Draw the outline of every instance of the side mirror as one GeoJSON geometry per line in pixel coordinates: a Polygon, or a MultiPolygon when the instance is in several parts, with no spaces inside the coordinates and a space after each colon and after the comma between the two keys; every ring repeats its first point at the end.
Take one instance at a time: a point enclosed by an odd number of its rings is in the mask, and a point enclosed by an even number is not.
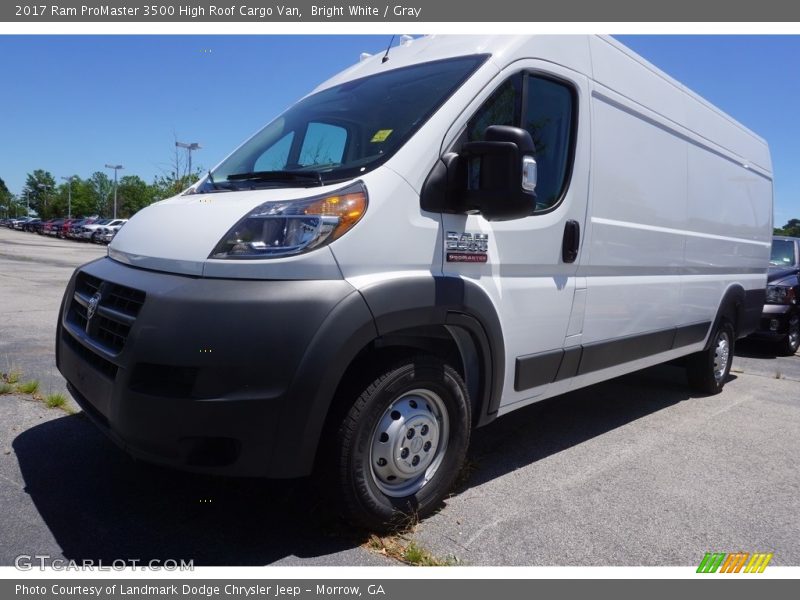
{"type": "Polygon", "coordinates": [[[510,220],[528,216],[535,211],[535,190],[537,178],[537,165],[534,157],[535,149],[530,133],[521,128],[506,126],[491,126],[486,129],[485,141],[465,143],[460,156],[466,162],[467,180],[464,195],[464,206],[469,210],[477,210],[488,220],[510,220]]]}
{"type": "Polygon", "coordinates": [[[421,209],[429,211],[461,214],[468,213],[480,213],[488,220],[509,220],[529,216],[535,209],[537,174],[534,145],[530,134],[524,129],[507,126],[491,126],[486,129],[485,141],[465,143],[460,154],[447,153],[435,164],[423,185],[421,192],[421,209]]]}

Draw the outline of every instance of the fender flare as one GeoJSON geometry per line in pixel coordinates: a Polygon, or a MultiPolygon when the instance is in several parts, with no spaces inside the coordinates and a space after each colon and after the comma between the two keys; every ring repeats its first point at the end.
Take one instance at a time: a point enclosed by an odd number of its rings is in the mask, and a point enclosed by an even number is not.
{"type": "Polygon", "coordinates": [[[327,417],[338,387],[346,371],[362,350],[379,338],[404,330],[427,326],[440,326],[459,329],[469,335],[479,359],[481,396],[475,426],[482,426],[492,421],[496,416],[502,392],[504,372],[504,346],[499,318],[488,296],[475,283],[450,277],[421,276],[386,280],[352,292],[332,309],[309,344],[290,385],[268,462],[267,475],[271,477],[291,477],[311,473],[327,417]]]}

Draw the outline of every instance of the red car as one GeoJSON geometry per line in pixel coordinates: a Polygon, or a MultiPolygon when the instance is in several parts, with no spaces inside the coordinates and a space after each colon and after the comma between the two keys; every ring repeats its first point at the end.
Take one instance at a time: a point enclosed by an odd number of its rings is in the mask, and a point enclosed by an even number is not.
{"type": "Polygon", "coordinates": [[[80,229],[83,225],[91,223],[92,219],[78,218],[64,220],[60,233],[61,237],[70,238],[74,239],[78,236],[80,229]]]}
{"type": "Polygon", "coordinates": [[[42,228],[42,233],[46,235],[54,235],[58,236],[60,234],[60,230],[63,224],[64,220],[63,218],[53,218],[45,222],[42,228]]]}

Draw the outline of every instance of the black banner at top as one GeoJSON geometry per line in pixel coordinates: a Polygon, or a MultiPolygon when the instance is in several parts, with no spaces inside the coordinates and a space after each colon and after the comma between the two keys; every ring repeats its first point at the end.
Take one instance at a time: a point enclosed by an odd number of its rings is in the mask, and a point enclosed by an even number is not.
{"type": "Polygon", "coordinates": [[[259,23],[322,22],[651,22],[785,22],[800,21],[800,3],[781,0],[673,0],[666,2],[639,0],[478,0],[364,0],[360,1],[322,0],[17,0],[0,4],[0,22],[232,22],[259,23]]]}

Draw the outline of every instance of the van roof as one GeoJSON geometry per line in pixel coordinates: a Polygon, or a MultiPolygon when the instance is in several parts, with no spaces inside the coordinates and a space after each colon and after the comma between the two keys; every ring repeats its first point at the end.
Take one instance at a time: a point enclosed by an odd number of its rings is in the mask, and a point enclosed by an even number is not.
{"type": "MultiPolygon", "coordinates": [[[[661,81],[659,87],[667,85],[700,105],[695,113],[696,130],[701,136],[714,135],[717,129],[703,123],[705,115],[713,114],[740,132],[715,141],[741,157],[746,157],[766,172],[771,173],[771,166],[766,141],[732,117],[697,94],[621,43],[609,36],[563,35],[429,35],[390,48],[388,62],[382,62],[385,51],[379,52],[353,65],[329,79],[316,88],[315,92],[344,82],[382,72],[415,64],[471,54],[490,54],[492,63],[500,70],[515,60],[542,55],[542,47],[547,47],[547,59],[585,74],[616,91],[621,91],[618,86],[623,80],[619,77],[602,77],[602,65],[592,66],[593,53],[590,49],[613,48],[648,71],[653,77],[652,82],[661,81]]],[[[672,110],[666,110],[661,113],[678,123],[686,120],[672,110]]]]}

